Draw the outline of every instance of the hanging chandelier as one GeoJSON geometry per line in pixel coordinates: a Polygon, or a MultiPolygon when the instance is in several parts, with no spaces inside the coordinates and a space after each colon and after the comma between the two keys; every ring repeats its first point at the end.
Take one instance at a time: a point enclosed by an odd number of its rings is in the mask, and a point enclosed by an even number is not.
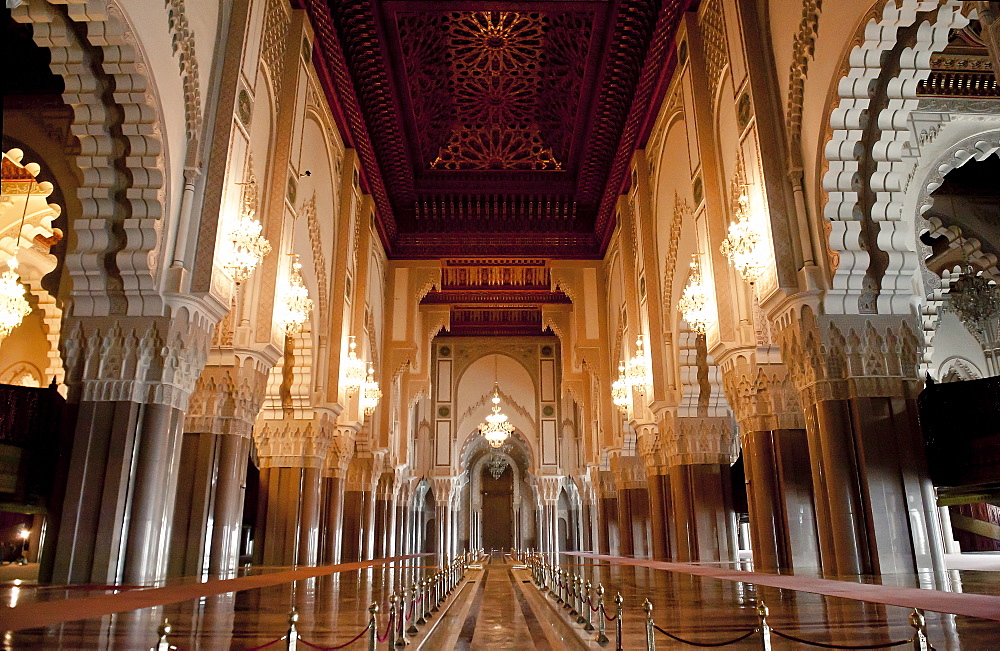
{"type": "Polygon", "coordinates": [[[508,466],[507,458],[498,452],[492,452],[487,463],[488,469],[494,480],[498,480],[508,466]]]}
{"type": "Polygon", "coordinates": [[[377,381],[374,378],[374,368],[370,363],[368,367],[366,380],[364,381],[362,394],[360,400],[360,405],[365,416],[371,415],[375,410],[382,396],[382,392],[377,381]]]}
{"type": "Polygon", "coordinates": [[[308,290],[305,286],[300,272],[302,265],[297,254],[290,254],[292,261],[289,277],[288,286],[284,288],[279,305],[276,321],[281,324],[290,336],[300,332],[303,324],[307,321],[313,309],[313,302],[309,297],[308,290]]]}
{"type": "Polygon", "coordinates": [[[737,220],[731,223],[728,230],[728,236],[722,243],[720,250],[726,257],[731,265],[739,274],[744,281],[753,284],[759,279],[765,268],[766,257],[760,249],[764,238],[759,228],[754,224],[749,206],[749,198],[745,186],[737,200],[737,220]]]}
{"type": "Polygon", "coordinates": [[[255,270],[261,263],[264,256],[272,250],[268,240],[261,235],[262,225],[255,217],[257,202],[256,182],[252,179],[245,186],[243,208],[238,219],[226,236],[229,248],[222,256],[222,266],[230,273],[237,285],[249,279],[255,270]]]}
{"type": "Polygon", "coordinates": [[[364,361],[358,358],[356,352],[357,345],[354,336],[349,336],[349,347],[348,358],[345,364],[343,387],[350,393],[360,390],[364,384],[366,379],[366,369],[364,361]]]}
{"type": "Polygon", "coordinates": [[[678,309],[682,317],[694,333],[704,335],[709,325],[714,319],[709,303],[708,293],[697,261],[697,257],[693,255],[691,265],[691,273],[678,304],[678,309]]]}
{"type": "Polygon", "coordinates": [[[951,283],[946,295],[947,301],[945,308],[955,314],[963,323],[976,329],[984,337],[990,340],[997,319],[1000,315],[1000,288],[993,282],[981,274],[977,275],[971,265],[967,264],[958,279],[951,283]]]}
{"type": "Polygon", "coordinates": [[[490,414],[486,416],[485,422],[480,424],[478,428],[491,447],[499,448],[516,428],[508,422],[508,418],[501,410],[499,405],[501,401],[499,394],[499,390],[498,385],[495,385],[493,397],[491,399],[493,406],[490,414]]]}
{"type": "Polygon", "coordinates": [[[624,362],[620,362],[618,367],[619,373],[618,379],[612,383],[611,392],[613,404],[621,411],[624,412],[628,411],[630,400],[630,388],[628,380],[625,374],[625,367],[624,362]]]}
{"type": "Polygon", "coordinates": [[[628,378],[628,384],[633,387],[644,387],[651,386],[653,382],[649,366],[649,362],[643,347],[643,336],[639,335],[636,341],[636,351],[634,356],[630,359],[627,370],[628,378]]]}
{"type": "Polygon", "coordinates": [[[31,307],[25,297],[25,291],[16,270],[17,266],[17,257],[11,257],[8,262],[8,270],[0,274],[0,339],[6,338],[23,320],[31,311],[31,307]]]}

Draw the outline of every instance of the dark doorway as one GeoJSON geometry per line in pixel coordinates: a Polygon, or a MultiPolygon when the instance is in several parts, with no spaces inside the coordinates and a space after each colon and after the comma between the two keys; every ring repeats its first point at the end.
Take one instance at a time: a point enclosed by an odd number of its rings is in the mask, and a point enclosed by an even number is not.
{"type": "Polygon", "coordinates": [[[495,480],[487,468],[482,469],[482,539],[484,548],[488,550],[494,549],[505,550],[513,547],[513,473],[509,464],[495,480]]]}

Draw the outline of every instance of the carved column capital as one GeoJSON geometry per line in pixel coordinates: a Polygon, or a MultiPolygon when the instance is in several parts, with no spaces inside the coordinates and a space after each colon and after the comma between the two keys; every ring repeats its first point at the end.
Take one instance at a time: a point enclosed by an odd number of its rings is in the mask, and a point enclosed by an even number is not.
{"type": "Polygon", "coordinates": [[[239,361],[231,366],[206,366],[196,383],[185,418],[185,431],[192,432],[235,435],[249,437],[262,404],[270,366],[251,357],[239,361]]]}
{"type": "Polygon", "coordinates": [[[623,456],[617,455],[611,457],[610,464],[616,480],[618,490],[627,489],[647,488],[647,478],[643,458],[638,456],[623,456]]]}
{"type": "Polygon", "coordinates": [[[780,332],[781,349],[792,379],[806,402],[880,396],[914,398],[923,384],[918,373],[920,357],[919,327],[913,315],[816,315],[808,308],[803,308],[801,313],[791,313],[782,320],[780,332]]]}
{"type": "Polygon", "coordinates": [[[188,319],[164,317],[85,317],[72,319],[69,334],[62,341],[63,354],[66,361],[66,380],[71,401],[129,401],[148,404],[163,404],[183,410],[187,409],[190,396],[206,362],[214,324],[206,319],[188,319]]]}
{"type": "Polygon", "coordinates": [[[668,466],[699,464],[731,464],[739,457],[739,444],[734,420],[727,416],[679,417],[674,419],[673,428],[665,438],[668,466]]]}
{"type": "Polygon", "coordinates": [[[541,500],[545,504],[553,505],[558,501],[559,495],[564,481],[564,477],[559,475],[542,475],[536,477],[536,482],[541,500]]]}
{"type": "Polygon", "coordinates": [[[298,467],[323,468],[326,464],[330,447],[335,437],[336,428],[333,420],[325,415],[318,418],[308,420],[290,419],[279,421],[265,420],[259,421],[253,433],[262,467],[298,467]]]}
{"type": "Polygon", "coordinates": [[[729,355],[719,364],[724,392],[742,432],[781,429],[800,429],[805,427],[804,418],[795,386],[785,364],[770,362],[758,363],[754,349],[729,355]]]}

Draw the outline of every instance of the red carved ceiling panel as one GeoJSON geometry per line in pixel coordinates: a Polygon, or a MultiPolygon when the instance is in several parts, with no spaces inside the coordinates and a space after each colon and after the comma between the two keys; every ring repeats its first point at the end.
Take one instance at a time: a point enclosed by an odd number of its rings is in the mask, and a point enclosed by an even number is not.
{"type": "Polygon", "coordinates": [[[692,0],[550,0],[450,1],[394,0],[303,0],[314,26],[329,98],[364,166],[366,189],[375,195],[381,232],[391,257],[505,256],[600,257],[613,225],[614,200],[623,190],[631,154],[640,143],[671,70],[672,38],[681,14],[692,0]]]}

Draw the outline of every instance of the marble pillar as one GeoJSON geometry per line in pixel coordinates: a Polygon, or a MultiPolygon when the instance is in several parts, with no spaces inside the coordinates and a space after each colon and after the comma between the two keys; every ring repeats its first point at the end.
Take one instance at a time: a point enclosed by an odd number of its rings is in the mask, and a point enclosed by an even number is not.
{"type": "Polygon", "coordinates": [[[675,560],[683,562],[728,561],[735,557],[732,514],[729,478],[729,466],[725,464],[690,464],[672,467],[669,472],[676,539],[675,560]]]}
{"type": "Polygon", "coordinates": [[[651,557],[655,560],[667,560],[670,556],[668,543],[669,539],[670,519],[668,506],[669,488],[669,477],[664,474],[657,474],[650,470],[647,474],[648,493],[651,539],[651,557]]]}
{"type": "Polygon", "coordinates": [[[342,534],[344,514],[344,503],[345,495],[343,478],[339,472],[332,472],[324,479],[326,490],[324,552],[324,562],[328,564],[341,563],[342,534]]]}

